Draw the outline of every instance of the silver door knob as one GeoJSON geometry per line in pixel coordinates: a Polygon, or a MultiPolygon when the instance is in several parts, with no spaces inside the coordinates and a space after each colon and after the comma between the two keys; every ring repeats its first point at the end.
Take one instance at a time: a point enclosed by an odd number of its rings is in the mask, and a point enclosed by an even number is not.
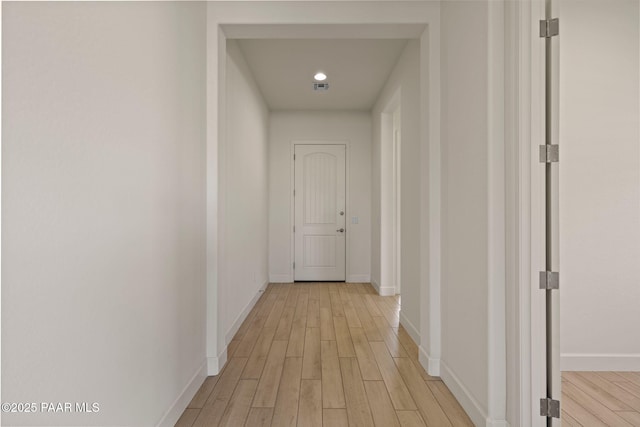
{"type": "Polygon", "coordinates": [[[339,215],[343,216],[344,215],[344,211],[340,211],[339,214],[339,215]]]}
{"type": "Polygon", "coordinates": [[[343,228],[341,228],[337,230],[337,232],[341,232],[341,233],[345,231],[345,229],[343,228]]]}

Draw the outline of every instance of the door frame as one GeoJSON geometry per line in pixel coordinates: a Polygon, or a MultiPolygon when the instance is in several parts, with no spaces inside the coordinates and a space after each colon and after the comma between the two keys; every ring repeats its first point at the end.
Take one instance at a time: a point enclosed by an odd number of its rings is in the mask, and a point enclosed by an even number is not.
{"type": "Polygon", "coordinates": [[[401,123],[401,110],[399,104],[392,114],[392,190],[392,207],[393,211],[392,218],[392,232],[393,238],[392,251],[393,255],[392,269],[396,295],[401,294],[401,267],[402,263],[401,248],[402,237],[401,232],[401,205],[402,196],[401,185],[401,173],[402,169],[401,154],[402,139],[401,124],[396,122],[396,116],[401,123]]]}
{"type": "Polygon", "coordinates": [[[538,288],[539,272],[544,270],[545,252],[545,217],[544,168],[538,159],[538,146],[544,143],[544,76],[544,40],[538,37],[539,23],[545,17],[545,0],[529,0],[525,2],[505,2],[505,78],[505,132],[507,227],[513,233],[511,238],[507,233],[507,325],[514,325],[507,338],[507,368],[512,374],[508,388],[517,393],[516,425],[524,427],[546,427],[546,418],[539,415],[540,400],[546,393],[545,293],[538,288]],[[511,359],[516,361],[514,366],[509,366],[511,359]]]}
{"type": "Polygon", "coordinates": [[[289,184],[290,206],[290,253],[291,257],[290,262],[290,276],[295,283],[295,273],[293,268],[293,264],[295,260],[295,234],[292,229],[295,225],[295,199],[293,194],[293,190],[295,185],[295,164],[294,157],[296,145],[341,145],[345,146],[345,282],[349,282],[350,270],[349,270],[350,226],[350,183],[349,179],[350,161],[350,146],[348,140],[292,140],[290,143],[290,180],[289,184]]]}
{"type": "Polygon", "coordinates": [[[380,234],[380,274],[378,286],[378,292],[383,296],[399,294],[398,284],[401,273],[401,263],[400,244],[401,238],[399,234],[401,217],[396,215],[401,211],[401,200],[396,198],[397,193],[396,184],[402,185],[400,181],[396,181],[401,173],[401,159],[396,159],[395,146],[395,114],[401,109],[402,95],[402,89],[398,88],[391,96],[380,112],[380,118],[381,152],[379,165],[381,178],[380,183],[381,188],[380,195],[380,222],[379,226],[380,234]],[[384,204],[391,206],[391,212],[383,216],[384,204]],[[381,154],[384,150],[389,154],[387,158],[381,154]],[[385,245],[388,250],[387,255],[383,257],[385,245]],[[382,191],[385,186],[389,188],[388,192],[382,191]],[[390,171],[385,175],[385,165],[390,171]]]}

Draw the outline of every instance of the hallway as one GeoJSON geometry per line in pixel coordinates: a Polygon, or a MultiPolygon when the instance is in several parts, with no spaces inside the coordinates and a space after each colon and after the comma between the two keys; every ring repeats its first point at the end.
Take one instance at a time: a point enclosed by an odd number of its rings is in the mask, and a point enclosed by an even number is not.
{"type": "Polygon", "coordinates": [[[418,362],[418,348],[406,331],[399,325],[399,296],[380,297],[369,284],[333,283],[298,283],[294,284],[270,284],[229,345],[228,361],[220,375],[207,378],[176,425],[180,427],[201,426],[364,426],[473,426],[472,422],[440,379],[428,375],[418,362]]]}

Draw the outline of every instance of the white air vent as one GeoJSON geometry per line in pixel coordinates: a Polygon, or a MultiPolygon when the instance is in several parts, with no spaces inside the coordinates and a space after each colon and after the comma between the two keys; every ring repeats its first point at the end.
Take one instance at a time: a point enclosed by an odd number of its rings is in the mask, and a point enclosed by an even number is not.
{"type": "Polygon", "coordinates": [[[317,82],[313,84],[313,87],[314,91],[327,91],[329,88],[329,83],[325,82],[321,83],[317,83],[317,82]]]}

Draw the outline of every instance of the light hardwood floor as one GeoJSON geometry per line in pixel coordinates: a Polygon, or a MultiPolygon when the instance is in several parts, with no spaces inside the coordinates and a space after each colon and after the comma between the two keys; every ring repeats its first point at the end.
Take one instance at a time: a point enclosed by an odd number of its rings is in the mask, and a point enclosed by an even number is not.
{"type": "Polygon", "coordinates": [[[562,425],[570,427],[577,426],[592,427],[605,426],[640,427],[640,372],[562,372],[562,401],[561,405],[562,425]]]}
{"type": "Polygon", "coordinates": [[[270,284],[229,345],[227,364],[219,375],[207,378],[176,425],[180,427],[223,426],[276,427],[297,426],[340,427],[344,426],[381,427],[408,427],[421,426],[442,427],[473,426],[471,421],[443,382],[438,378],[429,376],[418,362],[418,348],[406,331],[399,325],[399,297],[379,297],[370,284],[320,283],[270,284]]]}

